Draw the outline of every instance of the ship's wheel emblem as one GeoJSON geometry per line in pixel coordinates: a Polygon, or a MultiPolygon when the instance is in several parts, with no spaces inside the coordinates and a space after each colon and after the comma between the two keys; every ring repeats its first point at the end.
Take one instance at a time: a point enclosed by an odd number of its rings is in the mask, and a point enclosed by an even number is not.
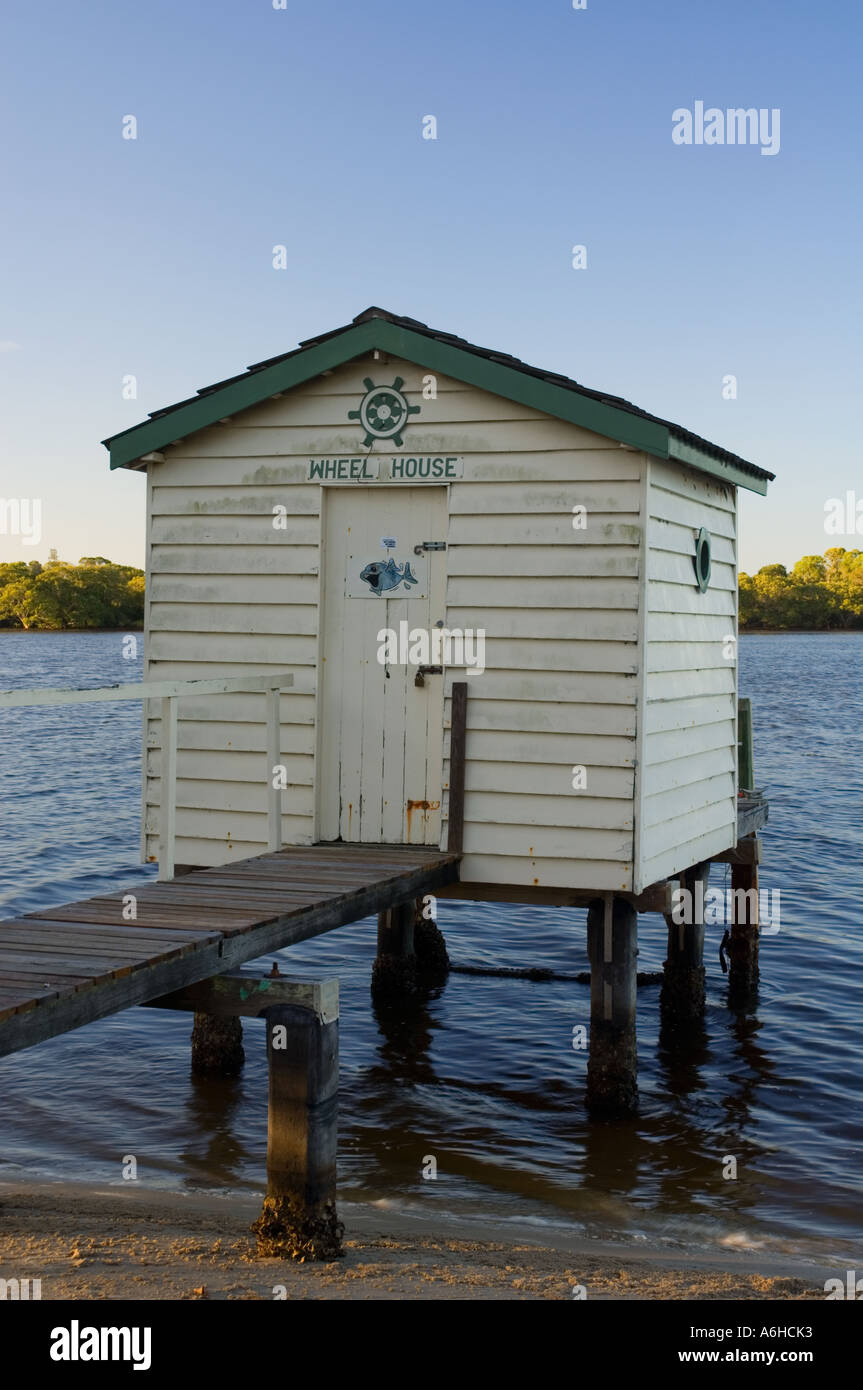
{"type": "Polygon", "coordinates": [[[364,379],[366,391],[359,408],[348,412],[348,418],[358,420],[366,431],[364,445],[369,446],[377,439],[390,439],[398,446],[402,445],[402,431],[408,422],[410,416],[419,413],[421,407],[409,405],[402,391],[403,379],[397,376],[391,386],[376,386],[369,377],[364,379]]]}

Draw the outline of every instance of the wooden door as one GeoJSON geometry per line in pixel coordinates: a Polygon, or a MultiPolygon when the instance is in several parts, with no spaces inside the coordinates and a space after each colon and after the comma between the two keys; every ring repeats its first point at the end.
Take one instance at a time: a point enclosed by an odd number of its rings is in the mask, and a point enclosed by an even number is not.
{"type": "Polygon", "coordinates": [[[446,550],[415,549],[446,539],[447,489],[436,486],[325,488],[322,671],[320,676],[318,791],[320,839],[374,843],[439,844],[443,740],[443,676],[426,674],[422,686],[416,685],[417,664],[399,660],[381,664],[382,633],[388,630],[398,638],[419,631],[428,633],[445,619],[446,550]]]}

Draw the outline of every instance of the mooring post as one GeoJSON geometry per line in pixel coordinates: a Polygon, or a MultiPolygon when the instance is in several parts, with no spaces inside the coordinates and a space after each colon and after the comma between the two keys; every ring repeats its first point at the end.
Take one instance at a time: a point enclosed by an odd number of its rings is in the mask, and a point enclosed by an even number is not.
{"type": "Polygon", "coordinates": [[[414,939],[416,915],[416,903],[410,899],[378,913],[377,953],[373,968],[371,987],[375,1001],[383,1004],[416,994],[418,987],[418,975],[414,939]]]}
{"type": "Polygon", "coordinates": [[[264,977],[241,971],[218,976],[147,1001],[147,1007],[192,1011],[209,1023],[263,1017],[266,1025],[269,1078],[267,1190],[261,1215],[252,1228],[258,1235],[258,1254],[285,1258],[329,1260],[339,1256],[344,1229],[336,1214],[336,1181],[339,981],[296,981],[280,976],[276,966],[264,977]]]}
{"type": "Polygon", "coordinates": [[[686,896],[678,902],[677,915],[682,919],[676,923],[673,914],[667,914],[668,940],[660,1002],[664,1025],[682,1026],[700,1018],[704,1012],[706,979],[703,958],[705,930],[704,925],[704,900],[709,880],[710,862],[695,865],[681,876],[679,886],[686,896]]]}
{"type": "Polygon", "coordinates": [[[258,1236],[258,1255],[303,1260],[332,1260],[341,1254],[344,1228],[336,1212],[337,1106],[338,1071],[338,1021],[311,1007],[280,1004],[265,1011],[269,1076],[267,1191],[261,1215],[253,1228],[258,1236]]]}
{"type": "Polygon", "coordinates": [[[206,1012],[195,1011],[191,1039],[191,1069],[197,1075],[236,1076],[242,1069],[245,1059],[241,1021],[239,1017],[218,1016],[206,1012]]]}
{"type": "Polygon", "coordinates": [[[597,899],[589,906],[587,923],[588,951],[591,974],[591,1010],[586,1105],[593,1114],[625,1114],[634,1111],[637,1105],[636,1005],[637,980],[637,912],[631,902],[607,894],[605,899],[597,899]]]}
{"type": "Polygon", "coordinates": [[[759,916],[757,855],[750,863],[731,863],[731,920],[728,943],[729,965],[729,1002],[734,1006],[743,1005],[750,1001],[756,992],[759,975],[759,916]]]}

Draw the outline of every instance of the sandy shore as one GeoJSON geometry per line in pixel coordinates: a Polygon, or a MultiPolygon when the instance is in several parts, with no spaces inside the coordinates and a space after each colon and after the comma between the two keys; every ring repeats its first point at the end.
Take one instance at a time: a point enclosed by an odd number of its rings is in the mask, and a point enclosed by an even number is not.
{"type": "Polygon", "coordinates": [[[471,1226],[469,1232],[451,1221],[439,1228],[393,1211],[351,1204],[340,1212],[348,1227],[345,1258],[330,1264],[302,1264],[257,1258],[249,1226],[260,1210],[254,1198],[227,1198],[124,1188],[89,1189],[56,1184],[24,1187],[0,1184],[0,1278],[41,1278],[44,1299],[116,1300],[121,1299],[274,1299],[276,1286],[283,1286],[290,1299],[572,1299],[574,1286],[584,1286],[588,1298],[684,1300],[701,1299],[824,1299],[824,1279],[836,1271],[738,1252],[693,1257],[573,1240],[471,1226]]]}

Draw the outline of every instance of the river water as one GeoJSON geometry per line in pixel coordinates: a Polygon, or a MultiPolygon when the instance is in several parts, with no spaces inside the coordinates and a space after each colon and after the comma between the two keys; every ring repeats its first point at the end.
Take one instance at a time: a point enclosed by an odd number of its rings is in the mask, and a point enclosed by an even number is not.
{"type": "MultiPolygon", "coordinates": [[[[586,1053],[572,1050],[573,1026],[588,1020],[588,989],[577,983],[453,975],[411,1025],[384,1031],[369,1003],[369,978],[376,946],[372,919],[280,953],[282,973],[338,976],[341,988],[340,1201],[376,1202],[420,1215],[517,1222],[677,1249],[727,1247],[859,1257],[863,1226],[861,1021],[863,1014],[863,633],[742,637],[740,689],[753,698],[756,778],[771,798],[760,884],[781,893],[781,930],[761,939],[762,986],[757,1013],[742,1019],[729,1012],[717,953],[722,927],[707,927],[708,1004],[703,1039],[684,1059],[674,1055],[659,1036],[658,987],[640,987],[638,1005],[640,1110],[632,1121],[592,1124],[583,1110],[586,1053]],[[437,1159],[437,1181],[422,1179],[427,1156],[437,1159]],[[737,1179],[724,1178],[727,1155],[737,1158],[737,1179]]],[[[0,1061],[0,1179],[120,1183],[123,1156],[135,1154],[142,1185],[243,1192],[262,1190],[266,1139],[266,1069],[262,1023],[245,1023],[247,1062],[242,1078],[203,1083],[189,1075],[189,1016],[135,1008],[0,1061]]],[[[138,865],[141,705],[125,703],[0,711],[0,918],[152,879],[155,870],[138,865]]],[[[583,911],[440,901],[439,922],[454,962],[587,970],[583,911]]],[[[135,678],[118,634],[4,633],[0,633],[0,687],[101,685],[135,678]]],[[[665,927],[660,916],[640,917],[640,970],[658,970],[664,957],[665,927]]],[[[710,886],[725,887],[725,869],[714,865],[710,886]]]]}

